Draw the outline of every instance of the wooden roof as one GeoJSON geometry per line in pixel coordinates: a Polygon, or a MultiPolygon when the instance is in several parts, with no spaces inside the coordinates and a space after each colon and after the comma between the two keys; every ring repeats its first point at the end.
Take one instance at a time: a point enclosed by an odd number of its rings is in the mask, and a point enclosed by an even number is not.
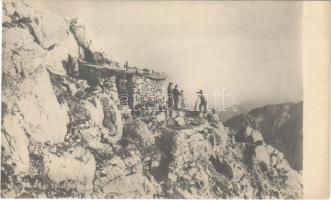
{"type": "Polygon", "coordinates": [[[85,67],[93,69],[96,71],[99,71],[102,75],[107,76],[117,74],[128,74],[144,76],[151,79],[158,80],[164,80],[168,78],[166,74],[157,72],[149,73],[140,69],[136,68],[137,69],[131,68],[127,68],[127,69],[120,67],[109,65],[99,65],[82,61],[80,61],[80,67],[85,67]]]}

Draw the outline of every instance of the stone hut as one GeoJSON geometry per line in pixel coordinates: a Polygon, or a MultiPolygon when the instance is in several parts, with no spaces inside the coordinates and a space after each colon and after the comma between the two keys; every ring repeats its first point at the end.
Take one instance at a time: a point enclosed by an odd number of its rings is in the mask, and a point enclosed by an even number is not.
{"type": "Polygon", "coordinates": [[[114,66],[103,66],[84,62],[80,61],[79,66],[79,76],[82,78],[87,80],[90,86],[96,86],[105,82],[105,80],[112,80],[113,84],[116,84],[118,95],[119,100],[123,106],[127,105],[131,108],[135,108],[143,106],[148,107],[152,107],[161,106],[165,104],[166,98],[166,94],[165,83],[167,78],[166,74],[152,71],[145,69],[142,70],[136,67],[130,67],[126,66],[125,68],[114,66]]]}

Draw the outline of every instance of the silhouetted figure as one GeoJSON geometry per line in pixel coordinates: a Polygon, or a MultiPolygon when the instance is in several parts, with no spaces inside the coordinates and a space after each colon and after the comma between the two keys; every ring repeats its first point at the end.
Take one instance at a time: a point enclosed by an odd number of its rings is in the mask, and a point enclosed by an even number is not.
{"type": "Polygon", "coordinates": [[[181,109],[184,109],[185,107],[184,96],[184,92],[182,89],[180,92],[180,99],[179,100],[180,104],[179,105],[181,109]]]}
{"type": "Polygon", "coordinates": [[[172,84],[174,83],[170,82],[169,83],[167,89],[167,93],[168,97],[167,104],[168,109],[172,109],[174,104],[173,93],[172,84]]]}
{"type": "Polygon", "coordinates": [[[128,62],[127,60],[124,66],[126,71],[128,71],[128,66],[129,68],[128,62]]]}
{"type": "Polygon", "coordinates": [[[203,109],[203,113],[207,113],[207,101],[204,95],[203,96],[203,92],[201,89],[198,93],[200,100],[199,109],[202,113],[202,107],[203,109]]]}
{"type": "Polygon", "coordinates": [[[179,97],[181,93],[180,93],[178,89],[178,85],[175,85],[175,87],[172,92],[173,93],[174,101],[174,109],[177,110],[178,110],[179,97]]]}

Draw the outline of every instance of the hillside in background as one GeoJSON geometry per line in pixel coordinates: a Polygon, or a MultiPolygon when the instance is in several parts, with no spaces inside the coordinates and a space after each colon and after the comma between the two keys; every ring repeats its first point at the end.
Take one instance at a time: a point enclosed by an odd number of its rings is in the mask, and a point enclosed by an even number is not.
{"type": "Polygon", "coordinates": [[[255,129],[261,132],[266,143],[273,146],[283,153],[284,153],[285,157],[293,168],[297,170],[302,170],[302,164],[303,136],[303,101],[296,103],[288,103],[272,105],[267,105],[263,107],[254,109],[247,113],[236,116],[230,119],[225,122],[225,126],[227,126],[234,130],[239,134],[246,126],[250,126],[255,129]]]}
{"type": "Polygon", "coordinates": [[[222,123],[224,123],[228,120],[238,115],[246,113],[253,109],[265,104],[258,102],[242,102],[244,103],[237,104],[235,110],[233,106],[228,107],[224,110],[226,111],[218,111],[219,116],[222,123]]]}

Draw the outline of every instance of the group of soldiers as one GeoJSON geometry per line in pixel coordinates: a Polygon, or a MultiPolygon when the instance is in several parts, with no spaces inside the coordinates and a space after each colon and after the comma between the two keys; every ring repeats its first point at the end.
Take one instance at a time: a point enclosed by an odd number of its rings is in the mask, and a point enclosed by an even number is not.
{"type": "Polygon", "coordinates": [[[173,89],[173,83],[171,82],[170,81],[167,88],[167,92],[168,98],[167,105],[168,109],[171,109],[178,110],[185,107],[184,102],[184,94],[183,90],[179,90],[177,84],[173,89]]]}
{"type": "MultiPolygon", "coordinates": [[[[178,85],[176,84],[173,88],[173,83],[169,82],[167,89],[167,110],[182,110],[186,109],[184,99],[184,91],[178,89],[178,85]]],[[[78,58],[75,58],[68,54],[67,63],[67,71],[68,75],[74,77],[78,76],[79,72],[79,62],[78,58]]],[[[207,113],[207,101],[204,95],[202,90],[201,89],[198,93],[197,91],[198,97],[194,110],[196,111],[200,111],[204,113],[207,113]]],[[[119,81],[119,91],[120,95],[127,95],[128,93],[127,89],[128,87],[128,82],[125,75],[124,75],[122,79],[119,81]]],[[[126,63],[126,68],[128,65],[128,63],[126,63]]]]}
{"type": "MultiPolygon", "coordinates": [[[[168,98],[167,101],[167,105],[168,109],[175,109],[173,110],[185,109],[184,96],[184,91],[178,89],[178,85],[175,85],[173,89],[173,83],[171,82],[169,82],[167,89],[168,98]]],[[[197,110],[203,112],[203,113],[207,113],[207,101],[204,95],[202,90],[201,89],[198,93],[197,91],[198,97],[194,110],[197,111],[197,110]]]]}

